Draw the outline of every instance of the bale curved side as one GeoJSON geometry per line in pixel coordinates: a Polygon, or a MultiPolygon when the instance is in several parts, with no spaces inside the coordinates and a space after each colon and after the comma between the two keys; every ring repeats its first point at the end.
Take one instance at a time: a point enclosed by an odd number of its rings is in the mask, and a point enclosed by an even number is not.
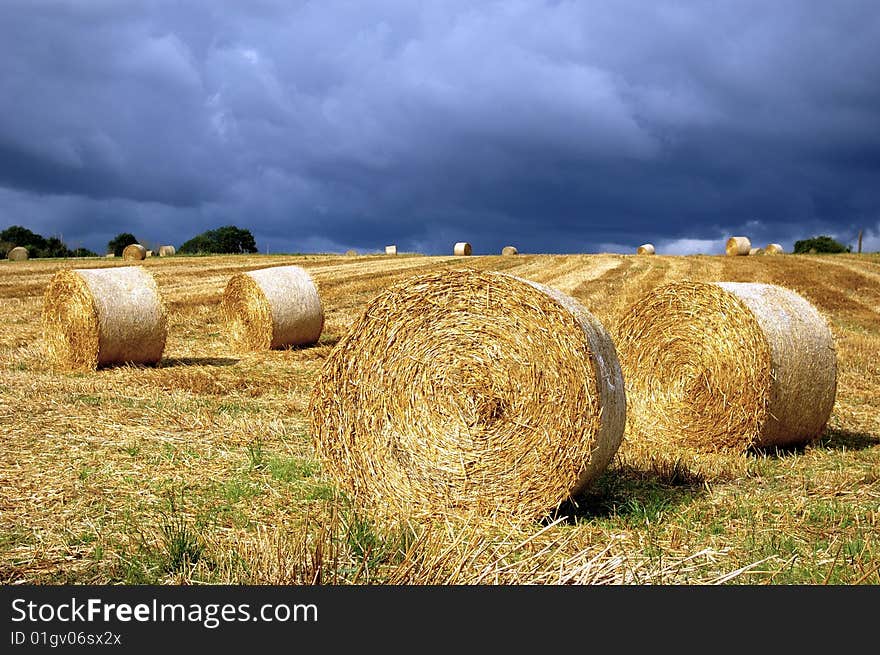
{"type": "Polygon", "coordinates": [[[145,259],[147,255],[147,251],[141,244],[130,244],[124,248],[122,255],[123,260],[134,260],[136,261],[145,259]]]}
{"type": "Polygon", "coordinates": [[[752,446],[786,445],[809,442],[821,433],[829,417],[836,389],[836,361],[832,336],[820,314],[794,292],[778,286],[761,284],[680,282],[664,285],[646,294],[628,309],[617,328],[617,344],[628,392],[628,438],[635,442],[659,444],[671,442],[703,452],[743,451],[752,446]]]}
{"type": "Polygon", "coordinates": [[[542,517],[592,481],[605,468],[621,442],[625,418],[623,382],[614,346],[601,324],[573,299],[546,287],[508,275],[473,271],[447,271],[413,277],[376,295],[328,357],[313,390],[308,409],[317,451],[326,469],[340,485],[380,515],[422,517],[462,514],[542,517]]]}
{"type": "Polygon", "coordinates": [[[176,248],[172,245],[161,245],[158,250],[158,255],[161,257],[170,256],[174,256],[176,253],[176,248]]]}
{"type": "Polygon", "coordinates": [[[116,364],[155,364],[161,360],[167,333],[167,318],[163,300],[153,277],[140,266],[118,268],[61,270],[55,274],[44,292],[42,316],[44,341],[48,358],[53,367],[63,370],[93,370],[101,366],[116,364]]]}
{"type": "Polygon", "coordinates": [[[513,246],[506,246],[502,248],[501,254],[505,256],[515,255],[519,254],[517,248],[513,246]]]}
{"type": "Polygon", "coordinates": [[[239,350],[256,351],[311,344],[317,342],[323,329],[324,315],[317,285],[306,270],[298,266],[279,266],[233,275],[228,281],[221,304],[221,313],[233,346],[239,350]]]}
{"type": "Polygon", "coordinates": [[[653,244],[647,243],[640,245],[637,249],[637,254],[642,255],[655,255],[655,248],[653,244]]]}
{"type": "Polygon", "coordinates": [[[385,247],[385,254],[388,255],[397,255],[397,246],[395,245],[388,245],[386,246],[385,247]]]}
{"type": "Polygon", "coordinates": [[[454,246],[454,255],[459,256],[470,256],[472,252],[472,248],[470,243],[466,242],[457,242],[454,246]]]}
{"type": "Polygon", "coordinates": [[[735,236],[728,239],[726,243],[726,254],[729,256],[748,256],[751,249],[751,242],[747,237],[741,236],[735,236]]]}
{"type": "Polygon", "coordinates": [[[29,259],[29,254],[27,249],[20,246],[16,246],[9,250],[7,254],[7,258],[12,261],[25,261],[29,259]]]}

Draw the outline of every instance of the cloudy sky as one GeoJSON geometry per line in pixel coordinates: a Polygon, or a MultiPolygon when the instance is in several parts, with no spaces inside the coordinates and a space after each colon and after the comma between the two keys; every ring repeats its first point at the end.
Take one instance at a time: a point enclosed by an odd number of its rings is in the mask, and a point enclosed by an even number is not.
{"type": "Polygon", "coordinates": [[[203,230],[230,224],[252,230],[261,252],[376,251],[393,242],[403,251],[447,254],[459,239],[472,242],[475,254],[494,253],[509,242],[525,252],[629,252],[647,240],[664,252],[722,252],[727,235],[746,234],[759,246],[827,233],[854,245],[859,228],[866,229],[865,249],[880,249],[880,7],[876,0],[821,2],[748,0],[726,2],[509,0],[503,2],[374,0],[257,0],[229,3],[212,0],[0,0],[0,229],[15,224],[103,253],[110,237],[125,230],[150,243],[179,244],[203,230]]]}

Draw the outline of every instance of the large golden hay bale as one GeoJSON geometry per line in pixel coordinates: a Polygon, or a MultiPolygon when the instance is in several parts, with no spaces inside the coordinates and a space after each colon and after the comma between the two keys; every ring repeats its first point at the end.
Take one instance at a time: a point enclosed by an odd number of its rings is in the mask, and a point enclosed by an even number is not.
{"type": "Polygon", "coordinates": [[[174,256],[176,253],[176,248],[172,245],[161,245],[158,250],[158,255],[161,257],[170,256],[174,256]]]}
{"type": "Polygon", "coordinates": [[[472,252],[472,248],[470,243],[466,242],[458,242],[454,244],[454,255],[459,256],[470,256],[472,252]]]}
{"type": "Polygon", "coordinates": [[[388,255],[397,255],[397,246],[395,245],[388,245],[386,246],[385,247],[385,254],[388,255]]]}
{"type": "Polygon", "coordinates": [[[147,255],[147,251],[141,244],[130,244],[123,249],[122,258],[125,260],[144,260],[147,255]]]}
{"type": "Polygon", "coordinates": [[[781,244],[775,243],[770,243],[765,247],[764,252],[765,254],[770,255],[781,254],[785,252],[781,244]]]}
{"type": "Polygon", "coordinates": [[[50,362],[56,368],[64,370],[93,370],[100,366],[125,363],[155,364],[161,359],[166,339],[166,311],[154,277],[141,266],[112,268],[61,270],[53,276],[44,292],[42,318],[44,339],[50,362]]]}
{"type": "Polygon", "coordinates": [[[323,328],[324,314],[317,286],[307,271],[300,266],[278,266],[233,275],[227,283],[221,304],[221,313],[232,343],[237,350],[256,351],[317,343],[323,328]]]}
{"type": "Polygon", "coordinates": [[[640,245],[637,249],[637,254],[642,255],[655,255],[655,248],[653,244],[647,243],[640,245]]]}
{"type": "Polygon", "coordinates": [[[502,248],[501,254],[507,256],[513,255],[517,255],[518,251],[516,247],[512,246],[506,246],[502,248]]]}
{"type": "Polygon", "coordinates": [[[836,390],[836,357],[833,337],[823,317],[807,300],[791,290],[770,284],[678,282],[661,286],[644,295],[627,311],[618,327],[617,345],[627,387],[629,441],[672,442],[701,452],[743,451],[752,446],[781,446],[809,442],[822,433],[832,411],[836,390]]]}
{"type": "Polygon", "coordinates": [[[448,271],[416,276],[388,288],[373,299],[330,354],[315,385],[309,407],[316,450],[336,482],[379,514],[418,517],[452,514],[544,516],[595,479],[606,468],[620,444],[625,420],[624,387],[614,345],[601,324],[574,300],[551,288],[497,272],[448,271]]]}
{"type": "Polygon", "coordinates": [[[726,243],[726,254],[729,256],[748,256],[751,249],[751,242],[747,237],[741,236],[734,237],[730,237],[726,243]]]}
{"type": "Polygon", "coordinates": [[[29,254],[26,248],[20,246],[16,246],[9,250],[7,254],[7,258],[12,261],[24,261],[29,258],[29,254]]]}

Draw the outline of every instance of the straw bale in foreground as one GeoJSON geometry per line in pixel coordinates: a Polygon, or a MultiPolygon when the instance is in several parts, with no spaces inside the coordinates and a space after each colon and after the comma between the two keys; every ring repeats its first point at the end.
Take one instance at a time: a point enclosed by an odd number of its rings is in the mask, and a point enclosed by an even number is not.
{"type": "Polygon", "coordinates": [[[628,440],[658,445],[670,441],[701,452],[742,451],[753,446],[782,446],[809,442],[822,433],[833,409],[836,390],[836,354],[832,335],[822,315],[802,296],[780,286],[755,283],[706,283],[682,282],[664,285],[649,292],[629,308],[617,329],[617,345],[627,387],[628,410],[628,440]]]}
{"type": "Polygon", "coordinates": [[[300,266],[278,266],[233,275],[227,283],[221,304],[221,313],[232,344],[237,350],[256,351],[317,343],[323,328],[324,314],[317,286],[307,271],[300,266]]]}
{"type": "Polygon", "coordinates": [[[42,314],[43,336],[49,360],[53,367],[63,370],[93,370],[100,366],[125,363],[154,364],[160,361],[166,341],[166,313],[162,298],[153,276],[140,265],[114,268],[61,270],[52,277],[44,293],[42,314]]]}
{"type": "Polygon", "coordinates": [[[7,258],[12,261],[25,261],[29,259],[29,254],[26,248],[20,246],[16,246],[9,250],[7,254],[7,258]]]}
{"type": "Polygon", "coordinates": [[[147,251],[141,244],[130,244],[124,248],[122,255],[123,260],[144,260],[147,255],[147,251]]]}
{"type": "Polygon", "coordinates": [[[751,249],[751,242],[747,237],[741,236],[734,237],[730,237],[726,243],[726,254],[729,256],[748,256],[751,249]]]}
{"type": "Polygon", "coordinates": [[[455,514],[542,517],[588,485],[606,468],[620,444],[625,420],[624,387],[614,345],[601,324],[576,301],[548,287],[497,272],[449,271],[416,276],[390,287],[374,298],[332,351],[313,389],[309,412],[317,452],[338,484],[381,515],[421,517],[455,514]]]}

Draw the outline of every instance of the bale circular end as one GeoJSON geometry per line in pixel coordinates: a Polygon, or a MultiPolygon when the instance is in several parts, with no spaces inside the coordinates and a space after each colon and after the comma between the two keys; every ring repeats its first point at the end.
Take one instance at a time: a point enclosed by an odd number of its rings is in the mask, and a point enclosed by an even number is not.
{"type": "Polygon", "coordinates": [[[470,256],[472,252],[472,248],[470,243],[466,242],[457,242],[454,246],[454,255],[459,256],[470,256]]]}
{"type": "Polygon", "coordinates": [[[141,244],[130,244],[124,248],[122,255],[123,260],[144,260],[147,255],[147,251],[141,244]]]}
{"type": "Polygon", "coordinates": [[[234,349],[245,351],[257,351],[312,344],[318,341],[323,328],[324,314],[316,284],[306,270],[298,266],[281,266],[234,274],[227,283],[221,303],[221,314],[234,349]]]}
{"type": "Polygon", "coordinates": [[[770,243],[765,247],[764,252],[769,255],[783,254],[785,252],[781,244],[775,243],[770,243]]]}
{"type": "Polygon", "coordinates": [[[385,254],[388,255],[397,255],[397,246],[395,245],[388,245],[386,246],[385,247],[385,254]]]}
{"type": "Polygon", "coordinates": [[[642,255],[655,255],[655,248],[653,244],[647,243],[640,245],[637,249],[637,254],[642,255]]]}
{"type": "Polygon", "coordinates": [[[59,370],[93,370],[100,366],[125,363],[154,364],[160,361],[166,340],[166,311],[156,283],[152,276],[140,266],[102,269],[79,269],[58,271],[51,279],[44,293],[42,315],[44,345],[50,364],[59,370]]]}
{"type": "Polygon", "coordinates": [[[29,259],[29,254],[26,248],[20,246],[16,246],[8,251],[7,258],[12,261],[25,261],[29,259]]]}
{"type": "Polygon", "coordinates": [[[651,443],[669,441],[702,452],[743,451],[752,446],[779,446],[808,442],[821,434],[830,416],[836,391],[836,357],[832,335],[823,317],[805,299],[788,289],[768,284],[680,282],[661,286],[642,297],[629,309],[618,326],[618,351],[627,386],[629,440],[651,443]]]}
{"type": "Polygon", "coordinates": [[[380,515],[437,516],[445,514],[543,516],[594,480],[606,468],[621,442],[625,413],[623,382],[613,343],[601,324],[574,300],[554,290],[509,275],[474,271],[448,271],[413,277],[389,288],[375,297],[330,354],[313,389],[309,411],[317,451],[326,469],[340,485],[380,515]]]}
{"type": "Polygon", "coordinates": [[[506,246],[502,248],[501,254],[506,256],[513,255],[517,255],[518,251],[516,247],[512,246],[506,246]]]}
{"type": "Polygon", "coordinates": [[[726,243],[726,254],[729,256],[748,256],[751,249],[751,242],[747,237],[741,236],[734,237],[730,237],[726,243]]]}

